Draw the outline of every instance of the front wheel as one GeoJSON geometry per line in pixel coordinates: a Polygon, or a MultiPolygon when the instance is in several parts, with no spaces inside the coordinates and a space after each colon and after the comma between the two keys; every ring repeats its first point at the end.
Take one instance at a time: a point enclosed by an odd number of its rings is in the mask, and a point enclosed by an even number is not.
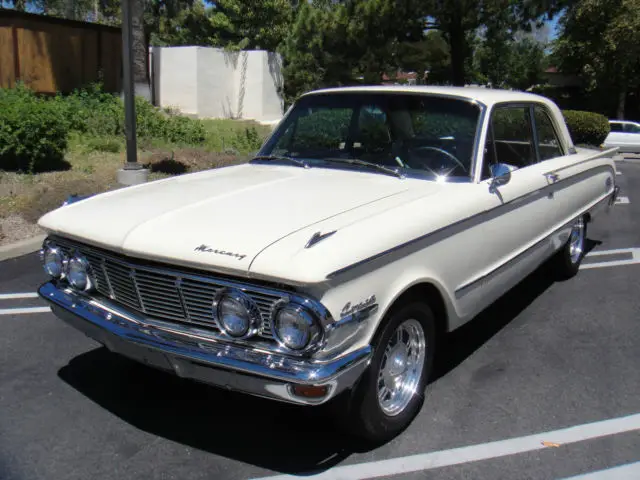
{"type": "Polygon", "coordinates": [[[435,350],[435,320],[431,310],[425,303],[413,302],[394,310],[388,315],[380,333],[374,343],[374,353],[370,366],[364,374],[353,395],[350,407],[350,431],[367,442],[381,443],[389,440],[397,435],[409,425],[420,410],[424,397],[424,390],[432,372],[435,350]]]}

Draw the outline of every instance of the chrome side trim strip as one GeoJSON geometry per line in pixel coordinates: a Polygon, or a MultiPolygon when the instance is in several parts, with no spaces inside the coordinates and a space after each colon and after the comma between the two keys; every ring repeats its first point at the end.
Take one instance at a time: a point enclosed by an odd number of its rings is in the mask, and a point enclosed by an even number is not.
{"type": "MultiPolygon", "coordinates": [[[[599,166],[581,172],[520,196],[491,209],[485,210],[433,231],[376,254],[332,272],[326,276],[326,280],[331,280],[349,271],[386,256],[424,241],[429,241],[424,247],[438,242],[450,236],[455,235],[486,221],[508,213],[524,205],[561,189],[566,188],[599,170],[610,170],[609,166],[599,166]]],[[[610,191],[607,195],[612,195],[610,191]]]]}
{"type": "MultiPolygon", "coordinates": [[[[481,284],[483,281],[487,281],[503,272],[516,263],[522,260],[528,255],[543,247],[550,242],[552,238],[570,227],[573,221],[571,220],[523,251],[517,254],[492,270],[462,285],[455,290],[456,298],[461,298],[481,284]]],[[[601,206],[607,203],[611,203],[611,198],[615,196],[615,192],[607,194],[585,209],[576,216],[576,218],[584,215],[589,212],[596,210],[601,206]]]]}
{"type": "Polygon", "coordinates": [[[575,163],[551,170],[542,174],[546,176],[549,175],[557,175],[559,172],[567,170],[574,167],[583,165],[591,162],[596,160],[600,160],[601,158],[611,156],[607,154],[613,155],[616,149],[609,149],[598,153],[597,155],[575,163]]]}

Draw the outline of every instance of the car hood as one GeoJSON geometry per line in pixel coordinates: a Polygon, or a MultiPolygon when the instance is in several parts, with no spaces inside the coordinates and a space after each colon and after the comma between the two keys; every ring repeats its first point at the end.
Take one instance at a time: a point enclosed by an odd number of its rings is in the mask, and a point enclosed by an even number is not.
{"type": "MultiPolygon", "coordinates": [[[[245,164],[176,177],[108,192],[62,207],[40,218],[39,225],[49,232],[136,257],[223,272],[247,274],[252,262],[260,252],[287,236],[322,222],[324,228],[330,227],[331,219],[348,214],[351,221],[357,221],[359,209],[378,211],[398,202],[397,197],[407,194],[417,182],[376,173],[346,170],[313,168],[307,169],[291,166],[245,164]]],[[[422,185],[429,184],[435,186],[432,182],[418,182],[422,185]]]]}

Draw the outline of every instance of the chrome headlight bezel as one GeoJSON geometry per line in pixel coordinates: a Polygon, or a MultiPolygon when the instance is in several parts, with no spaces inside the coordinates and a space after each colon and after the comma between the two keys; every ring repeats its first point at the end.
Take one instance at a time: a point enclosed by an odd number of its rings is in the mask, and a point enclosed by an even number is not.
{"type": "Polygon", "coordinates": [[[324,341],[325,331],[317,311],[313,308],[295,300],[283,299],[276,303],[272,311],[270,320],[271,330],[273,337],[277,342],[281,349],[298,355],[313,353],[322,348],[324,341]],[[295,348],[288,344],[279,331],[278,326],[278,317],[285,309],[291,312],[295,315],[305,324],[309,330],[309,337],[307,343],[303,346],[299,348],[295,348]]]}
{"type": "Polygon", "coordinates": [[[212,306],[214,319],[220,331],[224,336],[234,340],[244,340],[259,335],[262,329],[262,315],[257,305],[251,297],[240,290],[231,288],[222,288],[214,297],[212,306]],[[223,316],[220,310],[226,297],[231,300],[240,303],[245,310],[247,316],[248,324],[246,329],[243,334],[239,335],[232,334],[224,321],[223,316]]]}
{"type": "Polygon", "coordinates": [[[85,256],[79,253],[75,253],[68,261],[66,271],[66,279],[72,289],[82,292],[87,292],[96,288],[96,281],[92,271],[91,266],[85,256]],[[79,265],[85,277],[86,284],[83,288],[75,284],[71,275],[71,270],[75,265],[79,265]]]}
{"type": "Polygon", "coordinates": [[[65,253],[63,249],[56,244],[52,242],[45,242],[40,252],[40,257],[46,274],[55,279],[63,279],[66,275],[69,260],[69,256],[65,253]],[[60,273],[57,275],[51,273],[47,268],[47,255],[58,255],[60,258],[60,273]]]}

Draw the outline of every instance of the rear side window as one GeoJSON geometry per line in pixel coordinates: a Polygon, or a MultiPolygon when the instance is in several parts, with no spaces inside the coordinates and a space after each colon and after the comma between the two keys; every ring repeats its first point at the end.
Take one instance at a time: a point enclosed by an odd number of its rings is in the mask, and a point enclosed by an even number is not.
{"type": "Polygon", "coordinates": [[[627,133],[640,133],[640,126],[634,124],[628,123],[624,125],[624,132],[627,133]]]}
{"type": "Polygon", "coordinates": [[[622,132],[623,130],[622,124],[618,123],[610,123],[610,128],[611,132],[622,132]]]}
{"type": "Polygon", "coordinates": [[[551,119],[547,113],[542,107],[536,106],[534,109],[534,116],[536,128],[538,145],[538,149],[541,161],[558,157],[563,155],[555,128],[551,119]]]}

